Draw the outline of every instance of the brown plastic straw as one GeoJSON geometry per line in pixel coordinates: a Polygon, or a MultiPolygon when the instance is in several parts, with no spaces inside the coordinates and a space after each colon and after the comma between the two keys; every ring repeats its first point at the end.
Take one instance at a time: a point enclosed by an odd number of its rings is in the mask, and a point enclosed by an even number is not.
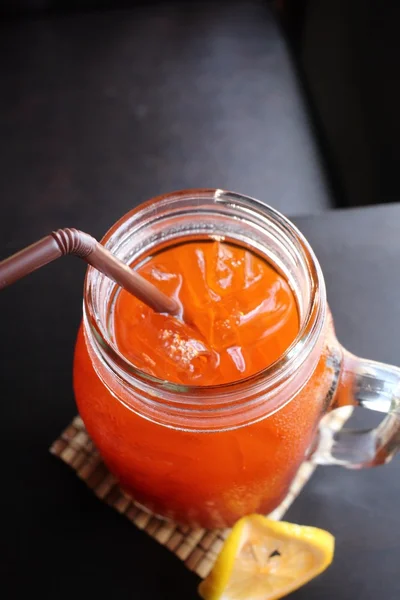
{"type": "Polygon", "coordinates": [[[81,258],[156,311],[174,314],[178,311],[178,305],[175,300],[167,296],[149,282],[118,259],[88,234],[76,229],[65,228],[54,232],[6,259],[0,262],[0,290],[47,264],[64,255],[71,254],[81,258]]]}

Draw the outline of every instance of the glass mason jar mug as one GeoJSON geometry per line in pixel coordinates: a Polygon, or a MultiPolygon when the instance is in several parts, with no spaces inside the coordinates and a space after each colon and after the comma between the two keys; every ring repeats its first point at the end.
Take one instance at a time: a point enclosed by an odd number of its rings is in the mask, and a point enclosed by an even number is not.
{"type": "Polygon", "coordinates": [[[244,196],[219,190],[190,190],[159,197],[128,213],[111,228],[101,243],[126,263],[133,264],[163,248],[192,240],[223,239],[251,250],[271,263],[287,279],[296,297],[300,319],[300,330],[294,342],[274,364],[246,379],[224,385],[199,387],[176,384],[153,377],[139,370],[120,353],[113,337],[112,312],[119,288],[99,272],[89,267],[85,284],[83,322],[78,335],[74,365],[74,390],[79,411],[87,429],[110,471],[116,476],[124,490],[143,506],[158,515],[191,525],[213,528],[230,526],[241,516],[254,512],[269,513],[282,501],[301,463],[308,456],[318,464],[337,464],[352,468],[383,464],[392,458],[400,443],[400,369],[354,357],[344,350],[336,339],[326,297],[323,275],[311,248],[299,231],[285,218],[270,207],[244,196]],[[357,405],[386,413],[386,417],[376,429],[364,432],[334,431],[320,421],[326,413],[344,405],[357,405]]]}

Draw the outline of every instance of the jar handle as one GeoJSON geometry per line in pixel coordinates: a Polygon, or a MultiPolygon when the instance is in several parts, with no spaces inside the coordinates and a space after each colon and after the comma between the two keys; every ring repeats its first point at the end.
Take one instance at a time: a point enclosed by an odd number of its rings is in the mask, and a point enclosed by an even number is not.
{"type": "Polygon", "coordinates": [[[357,430],[346,428],[336,430],[330,426],[328,420],[323,419],[320,425],[318,442],[310,458],[316,464],[339,465],[349,468],[360,468],[376,466],[389,462],[400,449],[400,368],[356,357],[344,351],[343,361],[338,390],[334,399],[333,408],[337,409],[344,406],[356,406],[383,413],[387,415],[376,428],[367,430],[357,430]]]}

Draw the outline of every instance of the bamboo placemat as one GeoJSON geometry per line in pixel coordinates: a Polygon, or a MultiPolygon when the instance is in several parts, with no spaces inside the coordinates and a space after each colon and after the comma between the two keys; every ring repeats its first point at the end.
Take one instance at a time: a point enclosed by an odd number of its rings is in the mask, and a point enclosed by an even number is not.
{"type": "MultiPolygon", "coordinates": [[[[115,479],[104,465],[79,416],[77,416],[50,448],[50,452],[68,464],[95,494],[99,498],[124,515],[140,529],[144,530],[153,538],[171,551],[184,562],[187,567],[203,578],[208,575],[229,532],[229,529],[221,530],[191,529],[172,522],[166,522],[145,511],[120,489],[115,479]]],[[[281,519],[293,501],[312,475],[316,465],[305,461],[300,468],[284,501],[268,516],[277,520],[281,519]]],[[[343,408],[325,417],[332,428],[339,430],[351,414],[351,408],[343,408]]]]}

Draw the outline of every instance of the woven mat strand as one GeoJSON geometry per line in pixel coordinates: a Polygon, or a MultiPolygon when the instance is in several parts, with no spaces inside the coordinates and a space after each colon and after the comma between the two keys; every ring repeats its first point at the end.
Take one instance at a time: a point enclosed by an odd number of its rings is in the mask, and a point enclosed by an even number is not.
{"type": "MultiPolygon", "coordinates": [[[[208,575],[221,549],[225,539],[229,533],[229,529],[220,530],[191,529],[172,522],[164,521],[145,511],[120,489],[117,482],[103,463],[94,445],[86,431],[81,418],[77,416],[50,448],[50,452],[68,464],[95,494],[100,499],[104,501],[126,517],[140,529],[145,530],[151,537],[171,551],[185,563],[186,567],[202,578],[208,575]]],[[[316,466],[306,461],[300,468],[285,499],[269,516],[276,520],[281,519],[293,501],[307,482],[316,466]]],[[[325,418],[334,429],[339,430],[351,414],[351,410],[346,408],[335,412],[325,418]]]]}

